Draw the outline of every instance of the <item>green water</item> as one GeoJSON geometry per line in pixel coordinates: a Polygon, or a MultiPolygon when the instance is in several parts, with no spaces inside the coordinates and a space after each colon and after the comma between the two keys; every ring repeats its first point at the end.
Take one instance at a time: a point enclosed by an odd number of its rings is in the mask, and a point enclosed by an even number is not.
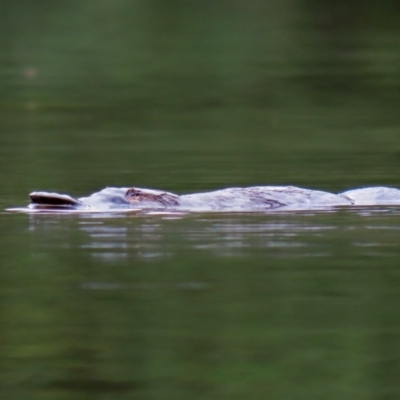
{"type": "MultiPolygon", "coordinates": [[[[399,7],[392,1],[374,2],[254,1],[57,1],[17,1],[0,4],[0,208],[26,205],[28,192],[41,189],[84,196],[107,186],[139,186],[184,193],[234,186],[287,184],[335,192],[370,185],[399,186],[400,64],[399,7]]],[[[0,399],[193,399],[198,398],[225,399],[397,399],[400,394],[399,230],[400,210],[395,207],[270,215],[198,214],[177,218],[157,216],[28,216],[0,212],[0,399]]]]}

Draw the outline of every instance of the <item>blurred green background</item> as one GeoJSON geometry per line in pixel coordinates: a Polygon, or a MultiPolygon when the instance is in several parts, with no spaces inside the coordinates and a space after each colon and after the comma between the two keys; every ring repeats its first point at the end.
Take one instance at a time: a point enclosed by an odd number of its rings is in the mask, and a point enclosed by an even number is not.
{"type": "Polygon", "coordinates": [[[18,1],[3,1],[0,6],[0,112],[2,179],[4,193],[23,195],[29,190],[38,188],[69,191],[85,194],[109,185],[133,185],[163,188],[179,192],[236,185],[265,184],[293,184],[335,190],[367,184],[399,184],[396,169],[399,163],[400,45],[399,5],[394,1],[273,1],[56,1],[18,1]]]}

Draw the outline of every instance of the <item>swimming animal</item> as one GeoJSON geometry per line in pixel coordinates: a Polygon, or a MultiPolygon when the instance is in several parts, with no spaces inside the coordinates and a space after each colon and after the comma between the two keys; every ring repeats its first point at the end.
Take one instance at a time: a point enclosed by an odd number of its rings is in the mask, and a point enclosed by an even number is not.
{"type": "Polygon", "coordinates": [[[205,212],[260,212],[292,210],[314,210],[343,206],[400,205],[400,189],[385,187],[376,187],[357,189],[335,194],[323,191],[306,189],[292,186],[256,186],[243,188],[230,188],[208,192],[180,195],[164,191],[132,187],[128,188],[106,188],[87,197],[76,198],[63,194],[36,191],[29,194],[30,204],[25,208],[8,209],[10,211],[39,212],[74,212],[135,211],[139,210],[150,211],[205,212]]]}

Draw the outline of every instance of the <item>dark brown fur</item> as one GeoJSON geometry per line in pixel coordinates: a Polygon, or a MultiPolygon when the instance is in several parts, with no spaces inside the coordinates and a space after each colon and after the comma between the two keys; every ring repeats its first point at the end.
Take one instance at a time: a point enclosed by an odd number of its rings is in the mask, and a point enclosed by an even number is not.
{"type": "Polygon", "coordinates": [[[78,206],[83,204],[80,201],[71,197],[67,195],[62,195],[55,193],[38,192],[34,192],[29,195],[32,204],[38,205],[49,206],[61,207],[70,206],[78,206]]]}
{"type": "Polygon", "coordinates": [[[177,206],[180,204],[178,196],[170,193],[164,192],[159,194],[145,193],[139,189],[133,188],[127,189],[126,196],[130,203],[143,202],[154,202],[159,203],[164,206],[177,206]]]}

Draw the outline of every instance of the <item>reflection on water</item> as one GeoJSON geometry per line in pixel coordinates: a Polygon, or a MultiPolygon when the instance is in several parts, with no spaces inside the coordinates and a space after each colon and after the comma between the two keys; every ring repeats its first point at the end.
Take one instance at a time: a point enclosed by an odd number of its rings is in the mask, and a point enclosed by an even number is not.
{"type": "Polygon", "coordinates": [[[1,271],[2,314],[0,340],[5,384],[0,390],[3,398],[76,398],[77,394],[110,398],[121,396],[188,398],[198,396],[218,399],[222,396],[255,397],[273,391],[275,398],[341,397],[350,392],[374,395],[399,393],[397,374],[399,352],[397,344],[400,332],[399,303],[398,244],[396,232],[400,229],[399,208],[387,208],[340,210],[334,212],[275,214],[202,214],[177,217],[136,215],[78,216],[1,214],[3,261],[1,271]],[[15,250],[22,242],[24,251],[15,250]]]}
{"type": "MultiPolygon", "coordinates": [[[[104,214],[99,217],[88,214],[75,217],[65,217],[68,222],[86,235],[80,248],[89,250],[93,258],[111,262],[127,259],[132,257],[147,260],[165,260],[176,257],[181,247],[200,254],[204,253],[211,256],[242,257],[250,256],[255,251],[267,251],[270,256],[287,258],[312,257],[331,257],[335,255],[336,242],[331,240],[340,238],[349,248],[366,247],[382,247],[380,240],[385,237],[374,233],[378,231],[390,233],[399,229],[391,220],[400,214],[396,207],[357,207],[352,209],[333,211],[259,214],[210,214],[171,216],[166,213],[161,216],[125,215],[117,216],[104,214]],[[337,225],[344,215],[355,218],[356,224],[337,225]],[[387,220],[387,225],[369,225],[368,218],[387,220]]],[[[31,215],[30,220],[30,229],[42,231],[51,230],[51,226],[58,224],[64,219],[57,217],[54,222],[52,218],[41,215],[31,215]]]]}
{"type": "Polygon", "coordinates": [[[151,397],[168,396],[172,398],[202,396],[221,399],[221,393],[227,396],[252,397],[272,391],[276,398],[328,397],[337,398],[349,392],[370,394],[399,393],[397,374],[400,321],[398,310],[399,288],[397,232],[400,228],[400,209],[392,208],[344,210],[333,212],[252,215],[248,214],[205,214],[168,217],[131,215],[122,217],[108,216],[2,215],[5,222],[12,218],[21,225],[19,237],[10,232],[8,246],[21,239],[27,252],[5,254],[1,280],[4,309],[0,339],[7,383],[1,390],[5,398],[11,393],[17,398],[39,398],[42,394],[75,398],[77,393],[93,396],[100,393],[110,399],[121,395],[151,397]]]}

